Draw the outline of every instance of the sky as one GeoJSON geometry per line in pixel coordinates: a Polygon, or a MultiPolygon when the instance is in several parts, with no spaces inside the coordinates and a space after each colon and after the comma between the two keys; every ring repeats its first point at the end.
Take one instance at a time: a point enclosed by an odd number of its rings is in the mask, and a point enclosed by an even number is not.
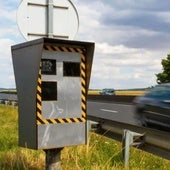
{"type": "MultiPolygon", "coordinates": [[[[162,72],[161,60],[167,57],[167,54],[170,53],[170,0],[165,0],[163,1],[157,0],[80,0],[71,0],[78,12],[80,24],[78,33],[75,39],[81,41],[95,42],[95,47],[90,84],[90,89],[114,88],[115,89],[143,88],[152,86],[156,84],[156,78],[155,74],[162,72]]],[[[25,42],[25,40],[20,33],[17,25],[16,12],[20,3],[20,0],[6,0],[4,1],[0,0],[0,78],[0,87],[7,88],[15,88],[15,81],[12,62],[11,51],[11,46],[16,44],[25,42]]]]}

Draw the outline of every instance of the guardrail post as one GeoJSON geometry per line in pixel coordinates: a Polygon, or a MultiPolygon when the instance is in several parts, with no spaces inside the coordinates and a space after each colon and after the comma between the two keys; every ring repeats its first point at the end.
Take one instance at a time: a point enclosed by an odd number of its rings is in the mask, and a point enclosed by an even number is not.
{"type": "Polygon", "coordinates": [[[45,167],[46,165],[46,170],[61,170],[61,159],[60,161],[61,157],[60,159],[61,154],[61,150],[64,148],[59,148],[55,149],[50,149],[44,150],[46,154],[46,163],[45,167]]]}
{"type": "Polygon", "coordinates": [[[93,132],[97,131],[99,127],[99,123],[94,121],[88,120],[87,121],[87,131],[90,132],[88,131],[93,131],[93,132]]]}
{"type": "Polygon", "coordinates": [[[138,146],[144,143],[143,140],[143,138],[144,134],[142,134],[130,131],[131,130],[126,130],[126,128],[123,132],[122,146],[122,150],[124,162],[124,166],[127,167],[129,164],[130,150],[130,146],[138,146]]]}

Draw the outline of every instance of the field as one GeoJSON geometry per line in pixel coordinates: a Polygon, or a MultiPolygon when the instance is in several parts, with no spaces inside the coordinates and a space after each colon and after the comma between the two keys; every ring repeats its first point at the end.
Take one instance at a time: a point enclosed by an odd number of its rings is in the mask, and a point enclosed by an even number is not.
{"type": "Polygon", "coordinates": [[[144,90],[124,90],[120,91],[122,90],[117,90],[116,92],[115,90],[115,95],[118,96],[122,96],[120,95],[125,96],[139,96],[144,94],[147,92],[144,90]]]}
{"type": "MultiPolygon", "coordinates": [[[[61,158],[62,166],[62,170],[170,170],[170,161],[161,158],[145,152],[132,148],[131,151],[131,155],[129,164],[129,168],[124,168],[122,160],[121,147],[120,143],[102,136],[90,132],[88,143],[89,144],[85,145],[72,147],[67,147],[62,150],[61,158]]],[[[0,105],[0,159],[0,170],[41,170],[45,169],[45,155],[43,151],[36,151],[28,149],[18,147],[17,144],[18,136],[17,131],[18,127],[17,122],[18,116],[16,107],[6,106],[0,105]]]]}
{"type": "Polygon", "coordinates": [[[89,90],[88,93],[90,95],[99,95],[101,91],[102,90],[89,90]]]}
{"type": "MultiPolygon", "coordinates": [[[[115,90],[115,95],[118,96],[139,96],[144,94],[147,92],[144,90],[115,90]]],[[[102,90],[89,90],[88,93],[90,95],[99,95],[101,91],[102,90]]]]}

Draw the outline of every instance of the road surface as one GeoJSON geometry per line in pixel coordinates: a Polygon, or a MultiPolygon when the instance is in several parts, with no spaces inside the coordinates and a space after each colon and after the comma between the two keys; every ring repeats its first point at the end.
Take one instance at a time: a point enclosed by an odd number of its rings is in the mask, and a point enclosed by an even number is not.
{"type": "Polygon", "coordinates": [[[129,104],[111,103],[102,102],[92,101],[88,101],[87,104],[87,115],[112,120],[124,123],[132,124],[133,125],[137,125],[135,118],[134,106],[129,104]]]}

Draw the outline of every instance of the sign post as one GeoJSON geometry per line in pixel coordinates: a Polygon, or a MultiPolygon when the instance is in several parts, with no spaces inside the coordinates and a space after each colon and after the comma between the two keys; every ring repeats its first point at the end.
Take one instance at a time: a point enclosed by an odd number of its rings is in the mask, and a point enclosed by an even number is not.
{"type": "Polygon", "coordinates": [[[61,168],[61,164],[60,157],[62,148],[57,149],[45,150],[46,156],[46,170],[60,170],[61,168]]]}
{"type": "Polygon", "coordinates": [[[46,155],[46,170],[56,170],[60,169],[60,154],[63,147],[85,144],[87,143],[87,122],[86,115],[87,93],[89,85],[92,64],[94,49],[94,43],[88,42],[75,41],[71,40],[76,35],[79,23],[77,11],[70,0],[47,0],[37,0],[35,4],[33,0],[23,0],[20,5],[18,12],[18,25],[23,35],[26,39],[31,41],[12,46],[12,55],[14,71],[18,96],[19,122],[19,146],[32,149],[41,149],[45,151],[46,155]],[[27,13],[24,11],[30,11],[27,13]]]}
{"type": "Polygon", "coordinates": [[[49,38],[53,38],[53,0],[48,0],[48,36],[49,38]]]}

